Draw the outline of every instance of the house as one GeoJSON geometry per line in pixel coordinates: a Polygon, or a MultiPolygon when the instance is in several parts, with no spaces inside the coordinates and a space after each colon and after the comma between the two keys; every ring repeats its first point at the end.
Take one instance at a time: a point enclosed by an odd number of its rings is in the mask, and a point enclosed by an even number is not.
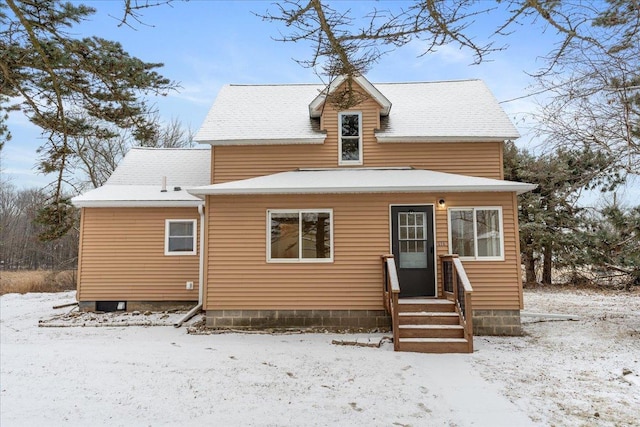
{"type": "Polygon", "coordinates": [[[535,186],[503,180],[502,150],[504,141],[517,138],[519,134],[482,80],[372,84],[363,76],[337,78],[329,85],[229,85],[222,88],[195,139],[211,150],[133,150],[105,186],[73,199],[82,210],[78,298],[84,309],[98,309],[101,303],[131,307],[190,301],[206,312],[207,326],[220,328],[279,327],[375,328],[393,326],[396,349],[414,351],[471,351],[473,334],[519,334],[522,303],[516,195],[535,186]],[[161,190],[161,177],[173,179],[164,194],[161,190]],[[208,165],[201,158],[208,153],[208,165]]]}

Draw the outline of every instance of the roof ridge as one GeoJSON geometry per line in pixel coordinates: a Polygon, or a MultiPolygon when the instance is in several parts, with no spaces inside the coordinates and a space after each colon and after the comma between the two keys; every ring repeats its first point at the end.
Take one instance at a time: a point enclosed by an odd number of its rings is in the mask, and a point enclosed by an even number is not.
{"type": "Polygon", "coordinates": [[[466,78],[464,79],[449,79],[445,80],[423,81],[417,81],[395,82],[372,82],[372,84],[398,85],[405,84],[426,84],[449,83],[469,82],[480,81],[484,80],[480,78],[466,78]]]}
{"type": "Polygon", "coordinates": [[[208,148],[204,148],[200,146],[192,147],[152,147],[138,146],[134,146],[129,149],[132,150],[138,150],[161,151],[176,151],[180,150],[187,151],[205,151],[210,149],[208,148]]]}
{"type": "MultiPolygon", "coordinates": [[[[463,82],[480,81],[484,80],[480,78],[465,78],[461,79],[451,79],[427,81],[406,81],[384,82],[379,81],[370,83],[374,85],[378,84],[393,85],[416,84],[426,84],[449,83],[463,82]]],[[[248,83],[230,83],[225,86],[242,87],[273,87],[296,86],[328,86],[327,84],[322,82],[314,83],[307,82],[305,83],[254,83],[256,84],[248,83]]]]}
{"type": "Polygon", "coordinates": [[[288,86],[326,86],[326,84],[321,82],[315,83],[306,82],[308,83],[258,83],[254,84],[248,83],[244,84],[240,83],[231,83],[226,86],[243,87],[248,87],[267,86],[271,87],[271,86],[275,87],[288,86]]]}

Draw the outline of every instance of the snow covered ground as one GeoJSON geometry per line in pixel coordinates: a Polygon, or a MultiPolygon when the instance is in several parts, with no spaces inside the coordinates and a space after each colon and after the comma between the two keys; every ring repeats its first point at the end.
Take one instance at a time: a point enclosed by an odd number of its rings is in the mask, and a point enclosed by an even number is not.
{"type": "Polygon", "coordinates": [[[520,338],[476,337],[474,343],[479,351],[474,354],[474,364],[487,380],[500,385],[504,393],[534,420],[545,425],[566,426],[640,426],[640,295],[637,291],[633,294],[579,290],[571,291],[525,291],[525,311],[579,315],[579,321],[542,321],[538,318],[523,318],[525,336],[520,338]]]}
{"type": "MultiPolygon", "coordinates": [[[[127,326],[96,320],[86,323],[103,327],[38,327],[38,321],[71,310],[67,308],[55,310],[51,306],[74,300],[74,293],[11,295],[0,296],[0,426],[82,425],[147,426],[167,425],[282,426],[294,425],[387,426],[488,426],[562,425],[573,426],[640,426],[640,295],[575,292],[525,291],[526,311],[581,315],[580,321],[545,321],[535,318],[528,319],[523,337],[476,337],[473,355],[432,355],[393,352],[391,343],[375,348],[331,345],[332,340],[380,338],[379,334],[352,336],[333,334],[285,334],[273,335],[239,334],[188,335],[185,328],[176,329],[170,326],[127,326]]],[[[172,323],[174,315],[139,315],[117,320],[130,325],[143,319],[154,324],[172,323]]]]}

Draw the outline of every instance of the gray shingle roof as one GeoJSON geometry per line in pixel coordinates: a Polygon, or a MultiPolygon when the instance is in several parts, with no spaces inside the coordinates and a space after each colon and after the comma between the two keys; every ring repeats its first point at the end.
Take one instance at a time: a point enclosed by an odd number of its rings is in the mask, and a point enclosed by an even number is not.
{"type": "Polygon", "coordinates": [[[322,91],[323,85],[225,85],[220,91],[204,122],[194,139],[199,142],[215,142],[215,145],[234,144],[288,143],[322,143],[325,137],[324,133],[319,131],[319,119],[310,119],[308,105],[322,91]]]}
{"type": "MultiPolygon", "coordinates": [[[[391,102],[392,106],[388,117],[382,119],[382,128],[376,134],[380,142],[411,141],[478,141],[514,139],[520,135],[483,81],[479,80],[463,80],[420,83],[386,83],[374,84],[375,88],[391,102]]],[[[312,84],[290,85],[228,85],[223,87],[196,136],[195,141],[216,145],[244,144],[323,143],[325,135],[319,129],[319,120],[309,117],[309,104],[314,102],[325,86],[312,84]]]]}
{"type": "Polygon", "coordinates": [[[519,137],[519,133],[484,82],[480,80],[456,81],[407,84],[382,84],[376,86],[392,101],[393,106],[388,117],[381,120],[381,129],[375,133],[380,142],[406,141],[406,139],[432,141],[498,140],[515,139],[519,137]]]}
{"type": "Polygon", "coordinates": [[[167,177],[167,185],[184,186],[193,186],[209,184],[211,162],[210,151],[205,149],[179,148],[153,148],[137,147],[130,150],[107,181],[105,185],[160,185],[163,177],[167,177]]]}
{"type": "Polygon", "coordinates": [[[211,163],[210,150],[202,149],[132,148],[127,154],[104,185],[98,188],[72,198],[72,203],[78,207],[185,206],[194,206],[202,204],[202,200],[188,193],[185,188],[210,184],[210,169],[211,163]],[[162,192],[163,177],[166,177],[166,192],[162,192]]]}

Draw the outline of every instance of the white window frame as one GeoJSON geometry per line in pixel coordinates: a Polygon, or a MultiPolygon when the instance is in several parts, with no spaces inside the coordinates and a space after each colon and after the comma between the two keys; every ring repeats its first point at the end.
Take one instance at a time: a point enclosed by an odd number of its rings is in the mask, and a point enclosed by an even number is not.
{"type": "Polygon", "coordinates": [[[197,255],[197,219],[165,219],[165,247],[164,254],[167,256],[186,256],[197,255]],[[174,223],[193,223],[193,251],[169,251],[169,240],[170,224],[174,223]]]}
{"type": "Polygon", "coordinates": [[[269,209],[266,213],[266,237],[267,259],[267,263],[332,263],[334,260],[334,220],[333,209],[320,208],[322,209],[269,209]],[[330,254],[329,258],[304,258],[301,256],[302,244],[302,222],[300,219],[302,213],[329,213],[330,217],[330,254]],[[271,215],[279,213],[298,214],[298,247],[299,249],[298,258],[271,258],[271,215]]]}
{"type": "Polygon", "coordinates": [[[358,111],[345,111],[343,112],[339,112],[338,117],[338,165],[342,166],[345,165],[363,165],[363,146],[362,123],[362,113],[358,111]],[[342,160],[342,117],[349,115],[358,115],[358,137],[359,139],[358,144],[359,160],[342,160]]]}
{"type": "Polygon", "coordinates": [[[504,224],[502,210],[502,206],[461,206],[459,207],[452,207],[447,209],[448,223],[448,244],[451,252],[453,252],[452,237],[452,226],[451,213],[454,211],[464,211],[473,210],[473,216],[474,249],[475,256],[459,256],[460,259],[466,261],[504,261],[505,257],[504,248],[504,224]],[[500,230],[500,256],[478,256],[477,218],[476,214],[478,210],[494,210],[498,211],[499,224],[500,230]]]}

